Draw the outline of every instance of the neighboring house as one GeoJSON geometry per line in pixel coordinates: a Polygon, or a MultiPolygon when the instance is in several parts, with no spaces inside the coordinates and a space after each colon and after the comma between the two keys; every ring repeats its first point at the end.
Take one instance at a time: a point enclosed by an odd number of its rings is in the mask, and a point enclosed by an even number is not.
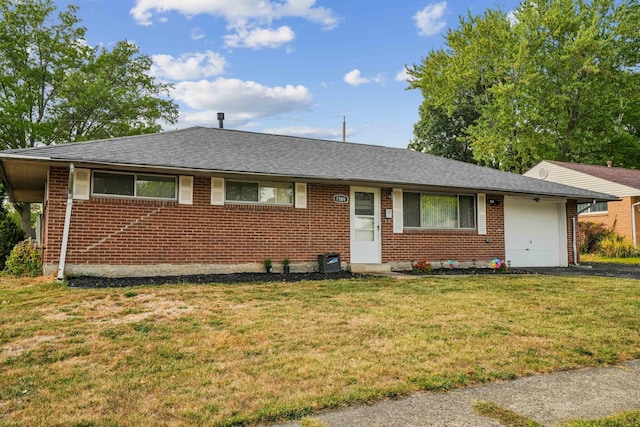
{"type": "Polygon", "coordinates": [[[611,162],[606,166],[601,166],[553,161],[543,161],[524,174],[526,176],[564,184],[584,189],[616,195],[619,199],[618,201],[601,201],[594,204],[578,204],[578,210],[583,212],[578,215],[579,222],[591,222],[602,223],[609,227],[613,227],[615,232],[637,245],[640,240],[640,170],[627,169],[611,167],[611,162]]]}
{"type": "Polygon", "coordinates": [[[185,274],[262,270],[262,260],[272,258],[277,269],[285,256],[291,260],[293,272],[317,268],[318,254],[339,253],[344,266],[356,271],[410,268],[410,262],[425,259],[436,264],[452,260],[460,266],[487,265],[497,257],[515,266],[565,266],[575,261],[572,220],[578,203],[615,200],[614,196],[548,182],[403,149],[228,130],[197,127],[171,132],[0,152],[0,175],[13,201],[43,202],[42,232],[45,272],[122,276],[185,274]]]}

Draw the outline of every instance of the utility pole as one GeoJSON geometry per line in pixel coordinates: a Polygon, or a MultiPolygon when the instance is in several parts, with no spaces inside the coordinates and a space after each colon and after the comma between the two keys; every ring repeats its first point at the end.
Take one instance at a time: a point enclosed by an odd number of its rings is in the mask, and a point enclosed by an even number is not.
{"type": "Polygon", "coordinates": [[[343,116],[342,136],[342,141],[345,142],[346,142],[346,116],[343,116]]]}

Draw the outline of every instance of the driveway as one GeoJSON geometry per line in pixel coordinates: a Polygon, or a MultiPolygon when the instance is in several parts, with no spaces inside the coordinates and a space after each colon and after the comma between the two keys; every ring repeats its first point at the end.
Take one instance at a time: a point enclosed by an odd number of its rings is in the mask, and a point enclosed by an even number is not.
{"type": "Polygon", "coordinates": [[[634,279],[640,280],[640,264],[626,264],[604,263],[585,263],[578,266],[566,267],[542,267],[528,268],[526,269],[541,274],[566,275],[580,275],[595,276],[619,278],[634,279]]]}

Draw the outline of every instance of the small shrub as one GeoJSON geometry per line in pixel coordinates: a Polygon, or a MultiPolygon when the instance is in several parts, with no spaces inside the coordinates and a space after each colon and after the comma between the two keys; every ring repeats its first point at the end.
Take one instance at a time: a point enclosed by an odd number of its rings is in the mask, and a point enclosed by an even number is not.
{"type": "Polygon", "coordinates": [[[609,237],[614,236],[613,225],[610,229],[604,223],[588,222],[579,222],[578,227],[579,228],[578,232],[580,241],[580,245],[579,249],[580,253],[593,253],[598,252],[601,241],[609,237]]]}
{"type": "Polygon", "coordinates": [[[432,265],[428,262],[425,260],[419,260],[421,261],[416,261],[412,266],[412,271],[418,273],[424,273],[422,274],[430,273],[432,269],[432,265]]]}
{"type": "Polygon", "coordinates": [[[5,268],[5,264],[14,246],[25,238],[25,234],[20,228],[18,224],[9,216],[0,211],[0,271],[5,268]]]}
{"type": "Polygon", "coordinates": [[[632,243],[617,235],[612,235],[600,240],[598,252],[605,257],[620,258],[628,258],[640,256],[640,251],[632,243]]]}
{"type": "Polygon", "coordinates": [[[33,240],[29,239],[21,242],[14,246],[6,262],[5,271],[14,276],[23,276],[27,275],[34,277],[38,276],[42,274],[42,252],[33,240]]]}

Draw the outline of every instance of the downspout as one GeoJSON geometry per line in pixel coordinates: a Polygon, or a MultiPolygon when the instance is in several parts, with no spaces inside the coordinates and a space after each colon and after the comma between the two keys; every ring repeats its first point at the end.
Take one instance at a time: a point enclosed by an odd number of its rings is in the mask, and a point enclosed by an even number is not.
{"type": "Polygon", "coordinates": [[[64,274],[68,241],[70,226],[72,209],[73,199],[73,190],[75,171],[74,165],[72,162],[69,167],[69,177],[67,193],[67,197],[65,218],[63,232],[60,255],[58,266],[57,280],[61,282],[64,278],[64,274]]]}
{"type": "Polygon", "coordinates": [[[634,246],[637,246],[636,229],[636,218],[634,210],[634,207],[640,205],[640,202],[637,202],[633,204],[632,203],[631,208],[632,226],[633,238],[633,242],[634,246]]]}
{"type": "Polygon", "coordinates": [[[593,201],[584,208],[576,213],[576,214],[572,216],[572,232],[573,254],[574,266],[578,266],[577,257],[577,216],[581,213],[587,210],[596,203],[597,198],[593,200],[593,201]]]}

